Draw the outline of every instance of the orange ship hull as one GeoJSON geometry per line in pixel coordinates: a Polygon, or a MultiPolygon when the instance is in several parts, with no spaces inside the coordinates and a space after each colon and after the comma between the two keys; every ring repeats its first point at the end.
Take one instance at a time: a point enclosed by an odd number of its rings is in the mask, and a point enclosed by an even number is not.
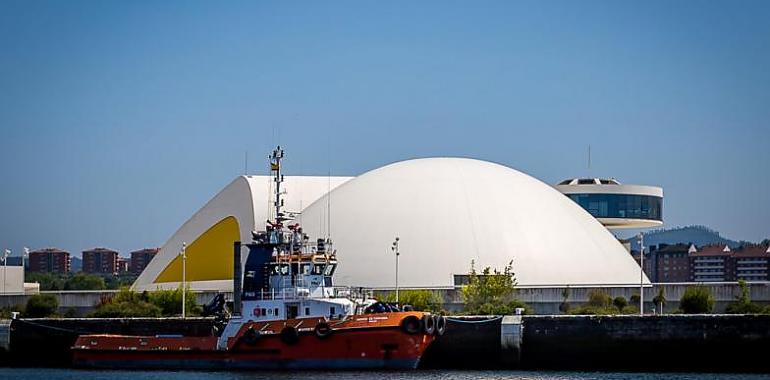
{"type": "Polygon", "coordinates": [[[339,321],[314,318],[267,322],[246,322],[233,337],[228,338],[226,349],[217,349],[217,337],[185,337],[98,335],[84,335],[79,337],[73,347],[73,364],[82,367],[108,368],[203,369],[310,369],[416,368],[425,350],[434,341],[434,336],[421,329],[417,332],[405,329],[402,322],[409,316],[422,317],[423,313],[402,312],[351,316],[339,321]]]}

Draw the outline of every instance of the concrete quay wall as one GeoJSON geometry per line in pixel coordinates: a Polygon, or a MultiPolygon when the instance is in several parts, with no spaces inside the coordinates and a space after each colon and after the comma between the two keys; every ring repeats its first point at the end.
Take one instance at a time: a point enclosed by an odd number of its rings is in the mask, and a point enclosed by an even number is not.
{"type": "Polygon", "coordinates": [[[709,372],[713,371],[758,372],[770,372],[770,362],[766,358],[766,351],[770,341],[770,315],[667,315],[656,316],[525,316],[522,342],[521,367],[532,369],[547,369],[649,371],[688,371],[709,372]]]}
{"type": "MultiPolygon", "coordinates": [[[[515,289],[515,296],[532,307],[534,314],[547,315],[560,314],[559,307],[563,299],[562,294],[566,287],[530,287],[520,286],[515,289]]],[[[102,291],[45,291],[41,294],[53,294],[59,300],[60,312],[63,313],[70,309],[74,310],[76,315],[83,316],[94,309],[103,298],[112,296],[117,291],[111,290],[102,291]]],[[[651,300],[658,294],[659,289],[663,288],[667,302],[664,308],[664,313],[671,313],[679,309],[679,300],[690,283],[673,283],[669,284],[654,284],[644,288],[645,309],[646,313],[653,313],[654,305],[651,300]]],[[[628,300],[633,296],[639,294],[639,286],[571,286],[569,290],[570,295],[567,300],[572,308],[585,304],[591,291],[600,288],[604,290],[612,297],[622,296],[628,300]]],[[[726,306],[741,293],[737,283],[704,283],[716,300],[714,312],[723,312],[726,306]]],[[[443,303],[443,308],[451,313],[463,311],[462,294],[460,288],[424,288],[438,293],[443,303]]],[[[770,282],[749,283],[751,301],[770,305],[770,282]]],[[[30,295],[0,295],[0,307],[24,306],[30,295]]],[[[196,299],[199,304],[206,304],[218,293],[215,291],[196,292],[196,299]]],[[[387,294],[395,291],[390,288],[385,289],[374,289],[375,293],[387,294]]]]}
{"type": "MultiPolygon", "coordinates": [[[[569,292],[568,302],[572,308],[582,306],[588,301],[589,295],[594,289],[601,289],[607,292],[613,298],[622,296],[628,300],[633,296],[639,294],[639,286],[581,286],[559,287],[533,287],[519,286],[514,289],[515,297],[531,306],[534,314],[547,315],[554,315],[561,314],[559,307],[563,300],[563,293],[566,288],[569,292]]],[[[679,307],[679,301],[687,288],[695,283],[661,283],[644,287],[645,313],[654,313],[655,306],[652,300],[662,288],[667,301],[663,313],[674,313],[679,307]]],[[[733,282],[707,283],[698,284],[707,287],[715,299],[714,313],[724,312],[726,306],[735,300],[740,294],[740,289],[737,283],[733,282]]],[[[448,288],[434,289],[424,288],[438,293],[442,300],[444,309],[450,312],[460,312],[463,308],[462,290],[458,288],[448,288]]],[[[751,301],[764,304],[770,304],[770,282],[757,282],[749,284],[751,301]]],[[[375,292],[387,294],[395,291],[390,288],[374,290],[375,292]]]]}
{"type": "MultiPolygon", "coordinates": [[[[650,315],[644,316],[595,316],[449,317],[447,331],[426,351],[422,361],[423,368],[469,368],[480,369],[507,368],[577,370],[663,371],[700,371],[770,372],[770,361],[766,360],[766,348],[770,346],[770,315],[650,315]]],[[[145,319],[29,319],[13,320],[10,329],[10,351],[0,350],[0,365],[19,366],[54,366],[69,367],[71,359],[69,349],[80,333],[110,333],[138,335],[179,334],[202,336],[211,334],[213,319],[199,318],[185,319],[173,318],[145,319]]],[[[314,335],[301,339],[317,339],[314,335]]]]}
{"type": "MultiPolygon", "coordinates": [[[[41,291],[40,294],[52,294],[57,298],[59,305],[59,312],[63,314],[72,308],[77,316],[84,316],[95,309],[103,299],[111,297],[119,291],[115,290],[97,290],[95,291],[41,291]]],[[[0,295],[0,308],[5,307],[15,307],[19,306],[22,309],[32,295],[27,294],[23,295],[19,294],[11,295],[0,295]]],[[[195,292],[196,300],[198,304],[204,304],[209,302],[218,293],[215,291],[206,291],[202,292],[195,292]]]]}

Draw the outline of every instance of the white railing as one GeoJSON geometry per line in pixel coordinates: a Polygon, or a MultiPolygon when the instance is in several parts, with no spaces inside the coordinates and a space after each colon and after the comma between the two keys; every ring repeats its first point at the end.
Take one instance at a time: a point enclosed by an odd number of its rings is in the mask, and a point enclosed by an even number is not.
{"type": "Polygon", "coordinates": [[[314,298],[334,298],[363,299],[372,298],[372,294],[370,290],[357,288],[340,286],[326,287],[322,286],[311,289],[311,288],[299,286],[292,286],[279,289],[262,290],[254,297],[259,300],[290,300],[314,298]]]}
{"type": "Polygon", "coordinates": [[[767,270],[769,268],[766,266],[741,266],[737,267],[738,272],[739,271],[746,270],[752,270],[756,271],[760,270],[763,271],[767,270]]]}

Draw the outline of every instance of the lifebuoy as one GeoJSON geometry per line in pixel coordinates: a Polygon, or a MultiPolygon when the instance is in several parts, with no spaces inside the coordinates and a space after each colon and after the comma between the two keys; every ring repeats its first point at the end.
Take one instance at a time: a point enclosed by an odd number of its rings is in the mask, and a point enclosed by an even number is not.
{"type": "Polygon", "coordinates": [[[317,337],[321,339],[323,339],[327,337],[332,334],[333,331],[329,324],[325,322],[320,322],[315,326],[314,331],[317,337]]]}
{"type": "Polygon", "coordinates": [[[435,335],[439,336],[443,335],[446,329],[447,324],[446,317],[444,316],[436,316],[435,319],[435,335]]]}
{"type": "Polygon", "coordinates": [[[408,334],[416,334],[420,332],[421,326],[422,324],[420,320],[417,316],[411,315],[402,319],[401,323],[401,327],[404,332],[408,334]]]}
{"type": "Polygon", "coordinates": [[[286,326],[281,330],[280,335],[281,341],[288,345],[296,344],[299,340],[299,335],[297,329],[291,326],[286,326]]]}
{"type": "Polygon", "coordinates": [[[250,326],[244,334],[243,337],[244,342],[249,345],[255,345],[257,342],[259,337],[259,333],[252,327],[254,326],[250,326]]]}
{"type": "Polygon", "coordinates": [[[435,320],[433,316],[432,315],[424,314],[422,320],[422,326],[425,333],[429,335],[433,334],[435,330],[435,320]]]}

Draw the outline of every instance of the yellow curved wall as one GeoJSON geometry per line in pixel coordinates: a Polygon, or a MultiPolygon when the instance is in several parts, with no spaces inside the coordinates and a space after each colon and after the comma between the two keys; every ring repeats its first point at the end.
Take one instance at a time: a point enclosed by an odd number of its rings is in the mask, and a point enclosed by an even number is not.
{"type": "MultiPolygon", "coordinates": [[[[232,216],[228,216],[211,227],[186,247],[186,281],[228,280],[233,278],[233,242],[240,240],[238,220],[232,216]]],[[[182,259],[178,254],[155,279],[153,283],[182,282],[182,259]]]]}

